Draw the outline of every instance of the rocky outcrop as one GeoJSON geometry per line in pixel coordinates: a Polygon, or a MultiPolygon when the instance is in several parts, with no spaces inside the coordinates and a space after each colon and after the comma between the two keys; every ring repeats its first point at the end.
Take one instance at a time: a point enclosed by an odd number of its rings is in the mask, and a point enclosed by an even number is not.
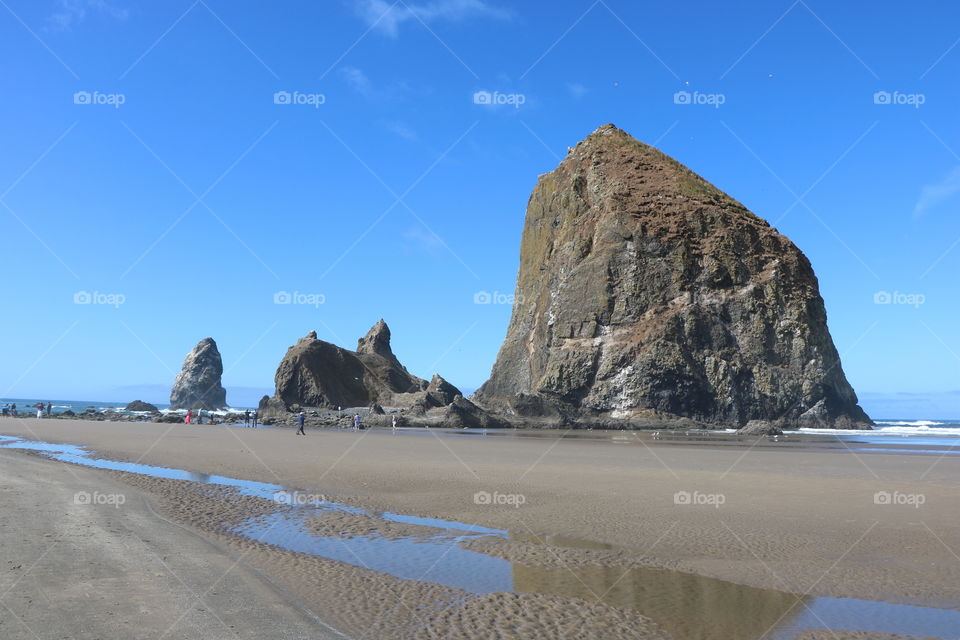
{"type": "Polygon", "coordinates": [[[490,377],[473,398],[478,405],[513,416],[532,416],[553,419],[648,424],[666,417],[683,417],[703,424],[742,426],[753,420],[767,420],[792,426],[867,427],[871,424],[846,378],[828,329],[824,305],[812,267],[800,249],[739,203],[671,158],[611,125],[604,125],[575,147],[554,171],[541,176],[529,200],[520,253],[520,265],[510,326],[490,377]]]}
{"type": "Polygon", "coordinates": [[[782,435],[783,431],[781,427],[768,421],[760,420],[751,420],[744,426],[738,429],[736,433],[739,435],[759,436],[770,435],[782,435]]]}
{"type": "Polygon", "coordinates": [[[413,400],[406,395],[426,391],[428,382],[412,375],[398,361],[390,348],[390,331],[385,322],[381,319],[358,343],[358,351],[351,351],[317,338],[316,333],[312,331],[290,348],[278,366],[275,377],[276,393],[265,403],[261,400],[261,407],[279,410],[291,410],[294,406],[335,408],[340,407],[368,407],[374,404],[390,406],[406,406],[413,400]]]}
{"type": "Polygon", "coordinates": [[[175,380],[170,397],[170,409],[201,409],[212,410],[226,407],[226,392],[221,383],[223,369],[221,356],[213,339],[208,337],[200,341],[185,358],[182,370],[175,380]]]}
{"type": "Polygon", "coordinates": [[[125,411],[140,412],[153,412],[155,413],[159,411],[157,407],[149,403],[139,400],[134,400],[125,406],[125,411]]]}
{"type": "Polygon", "coordinates": [[[451,404],[457,396],[463,396],[459,389],[447,381],[438,374],[434,374],[426,390],[428,395],[437,406],[442,406],[451,404]]]}

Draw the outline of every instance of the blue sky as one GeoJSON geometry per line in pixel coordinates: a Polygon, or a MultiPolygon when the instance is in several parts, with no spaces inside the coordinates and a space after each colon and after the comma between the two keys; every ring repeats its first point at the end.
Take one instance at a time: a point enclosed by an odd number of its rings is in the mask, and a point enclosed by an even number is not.
{"type": "Polygon", "coordinates": [[[525,204],[538,175],[554,168],[568,148],[608,121],[672,155],[767,219],[796,243],[814,264],[847,375],[874,417],[960,417],[960,343],[956,276],[960,262],[960,87],[960,6],[948,3],[782,1],[662,3],[609,0],[567,2],[475,0],[295,0],[269,5],[249,1],[3,0],[0,4],[0,92],[0,228],[6,304],[0,348],[0,395],[130,401],[135,392],[162,401],[188,349],[208,335],[221,347],[233,405],[267,391],[283,351],[308,331],[349,348],[381,316],[392,326],[395,351],[412,372],[428,378],[435,370],[467,390],[485,381],[509,321],[509,304],[474,304],[478,291],[502,301],[513,291],[525,204]],[[476,104],[475,93],[488,91],[494,104],[476,104]]]}

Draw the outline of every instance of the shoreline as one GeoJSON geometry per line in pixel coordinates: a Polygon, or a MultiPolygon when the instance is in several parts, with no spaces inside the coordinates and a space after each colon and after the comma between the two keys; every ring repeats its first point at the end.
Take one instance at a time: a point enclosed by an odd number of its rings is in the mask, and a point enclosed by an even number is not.
{"type": "MultiPolygon", "coordinates": [[[[647,556],[664,565],[755,588],[894,602],[920,602],[960,610],[960,561],[948,552],[960,546],[960,517],[949,509],[960,473],[957,459],[943,456],[818,451],[814,449],[770,450],[760,444],[711,445],[649,441],[629,448],[606,441],[548,438],[513,439],[394,436],[388,431],[341,432],[309,430],[305,439],[286,429],[205,428],[199,425],[65,421],[12,420],[0,423],[0,433],[37,440],[78,444],[111,458],[273,483],[306,492],[318,492],[374,512],[385,511],[471,523],[526,535],[570,537],[647,556]],[[925,495],[921,508],[874,504],[877,490],[925,495]],[[719,507],[674,504],[676,492],[724,495],[719,507]],[[521,506],[474,503],[477,491],[525,496],[521,506]]],[[[302,592],[304,587],[288,576],[292,590],[302,592]]],[[[162,501],[169,488],[154,493],[162,501]]],[[[286,572],[296,577],[301,569],[289,568],[286,572]]],[[[329,562],[319,572],[330,574],[329,562]]]]}

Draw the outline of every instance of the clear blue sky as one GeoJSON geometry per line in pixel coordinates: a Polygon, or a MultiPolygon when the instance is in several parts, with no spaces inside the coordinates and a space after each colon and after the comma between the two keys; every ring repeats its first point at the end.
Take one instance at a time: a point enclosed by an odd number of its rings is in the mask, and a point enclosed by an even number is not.
{"type": "Polygon", "coordinates": [[[3,0],[0,4],[0,140],[0,225],[5,307],[0,356],[0,395],[129,401],[138,390],[161,401],[188,349],[207,335],[220,344],[234,405],[270,387],[284,349],[308,332],[349,347],[382,315],[393,330],[395,351],[412,372],[428,378],[435,370],[467,390],[484,382],[506,330],[509,304],[474,305],[476,292],[513,293],[525,204],[538,175],[554,168],[567,148],[608,121],[677,158],[778,227],[809,256],[819,277],[831,329],[848,377],[873,416],[960,417],[960,336],[957,332],[960,207],[960,6],[952,3],[782,1],[665,3],[615,0],[565,2],[481,0],[291,0],[280,3],[214,0],[3,0]],[[321,304],[274,304],[274,295],[284,291],[321,304]],[[477,91],[497,92],[502,105],[475,104],[477,91]],[[99,293],[98,304],[74,304],[77,292],[99,293]],[[889,304],[874,304],[880,291],[900,294],[889,304]]]}

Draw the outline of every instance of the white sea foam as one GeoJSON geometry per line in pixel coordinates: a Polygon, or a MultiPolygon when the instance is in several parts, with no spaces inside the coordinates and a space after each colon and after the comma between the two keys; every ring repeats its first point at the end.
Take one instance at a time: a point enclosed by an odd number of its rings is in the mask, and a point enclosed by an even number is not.
{"type": "Polygon", "coordinates": [[[877,422],[877,426],[872,430],[818,429],[800,428],[799,432],[809,434],[874,436],[883,435],[916,436],[944,436],[955,437],[960,436],[960,427],[939,427],[933,425],[952,424],[927,421],[903,422],[894,422],[877,422]]]}

